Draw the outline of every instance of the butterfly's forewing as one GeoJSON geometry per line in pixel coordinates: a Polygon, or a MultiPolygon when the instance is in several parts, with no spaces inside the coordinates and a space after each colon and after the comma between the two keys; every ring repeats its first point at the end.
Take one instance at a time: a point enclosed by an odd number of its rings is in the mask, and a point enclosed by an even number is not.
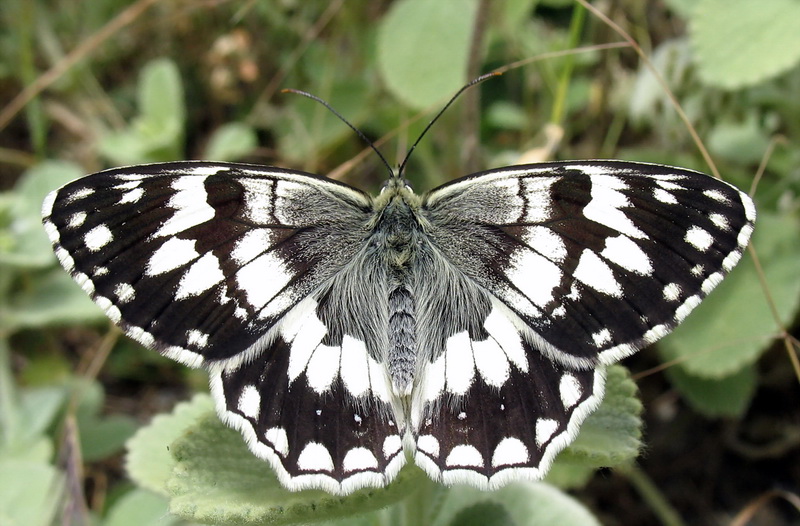
{"type": "Polygon", "coordinates": [[[493,310],[487,315],[474,310],[465,317],[480,317],[484,331],[456,333],[442,327],[447,345],[427,358],[414,412],[419,421],[417,459],[433,477],[452,482],[468,482],[484,487],[496,487],[517,475],[535,479],[545,473],[553,457],[574,438],[581,422],[598,404],[603,392],[602,368],[663,337],[693,309],[738,262],[753,230],[756,212],[749,197],[728,184],[696,172],[658,165],[609,161],[548,163],[499,169],[470,176],[439,187],[426,197],[420,214],[429,222],[428,235],[434,250],[492,297],[493,310]]]}
{"type": "Polygon", "coordinates": [[[137,341],[188,365],[209,367],[220,416],[243,432],[253,452],[271,462],[284,484],[291,488],[322,487],[339,494],[355,487],[383,485],[384,470],[399,470],[401,446],[386,395],[385,376],[374,347],[366,350],[364,339],[330,330],[342,316],[321,308],[309,294],[326,288],[361,249],[372,198],[355,189],[315,176],[276,168],[218,163],[179,162],[108,170],[74,181],[49,195],[43,207],[44,225],[61,263],[112,319],[137,341]]]}

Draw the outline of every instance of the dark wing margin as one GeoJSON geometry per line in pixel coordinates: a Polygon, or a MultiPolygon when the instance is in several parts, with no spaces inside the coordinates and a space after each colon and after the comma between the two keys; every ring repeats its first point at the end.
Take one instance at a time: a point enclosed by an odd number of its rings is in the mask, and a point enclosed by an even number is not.
{"type": "Polygon", "coordinates": [[[338,270],[358,248],[362,225],[371,212],[370,196],[345,185],[300,172],[249,165],[203,162],[174,162],[108,170],[78,179],[51,193],[43,204],[43,224],[61,264],[114,322],[137,341],[183,363],[196,367],[206,362],[250,359],[258,349],[255,344],[295,305],[338,270]]]}
{"type": "Polygon", "coordinates": [[[529,330],[525,336],[542,352],[566,364],[583,367],[599,362],[609,365],[666,335],[704,298],[739,261],[753,230],[756,214],[752,199],[731,185],[698,172],[661,165],[615,161],[572,161],[510,167],[476,174],[439,187],[426,196],[421,212],[431,224],[430,238],[447,259],[514,312],[529,330]]]}

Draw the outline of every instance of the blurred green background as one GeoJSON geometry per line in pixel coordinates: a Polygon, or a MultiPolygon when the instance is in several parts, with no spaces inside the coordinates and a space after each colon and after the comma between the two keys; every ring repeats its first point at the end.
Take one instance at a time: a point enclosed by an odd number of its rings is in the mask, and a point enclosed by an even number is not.
{"type": "MultiPolygon", "coordinates": [[[[571,0],[234,1],[4,0],[0,21],[0,330],[0,524],[173,524],[179,520],[165,514],[168,499],[129,482],[124,467],[124,443],[153,416],[206,389],[205,373],[186,369],[123,338],[57,265],[40,225],[40,202],[49,191],[79,176],[113,166],[180,159],[213,159],[275,165],[329,175],[374,193],[386,177],[386,168],[356,135],[323,106],[281,89],[302,89],[322,98],[371,138],[395,167],[435,112],[469,79],[501,67],[506,73],[469,90],[445,113],[417,148],[405,174],[419,192],[478,170],[518,163],[562,159],[614,158],[657,162],[713,172],[755,196],[760,217],[753,242],[764,280],[750,255],[674,335],[626,361],[644,402],[644,451],[638,461],[550,486],[476,506],[473,494],[439,493],[440,505],[401,493],[393,509],[355,517],[361,503],[337,512],[347,524],[412,524],[411,519],[447,524],[524,524],[524,498],[560,503],[548,518],[536,517],[536,524],[729,524],[753,514],[752,525],[800,523],[800,421],[796,332],[800,281],[800,31],[800,4],[795,0],[732,2],[720,0],[607,1],[593,4],[634,39],[667,84],[713,160],[711,167],[655,75],[613,27],[571,0]],[[396,511],[403,505],[428,510],[417,517],[396,511]]],[[[334,518],[324,512],[302,520],[334,518]]]]}

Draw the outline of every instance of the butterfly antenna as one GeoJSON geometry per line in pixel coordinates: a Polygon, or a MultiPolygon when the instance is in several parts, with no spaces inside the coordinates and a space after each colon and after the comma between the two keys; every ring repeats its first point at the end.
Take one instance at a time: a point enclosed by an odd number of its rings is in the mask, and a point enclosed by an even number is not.
{"type": "Polygon", "coordinates": [[[433,118],[427,125],[410,148],[399,168],[398,173],[398,177],[401,176],[410,157],[413,152],[422,139],[433,125],[440,117],[454,102],[461,94],[469,88],[490,78],[502,75],[501,72],[495,71],[480,76],[474,79],[459,89],[437,114],[433,118]]]}
{"type": "Polygon", "coordinates": [[[394,177],[394,173],[390,165],[382,154],[373,143],[364,133],[352,124],[329,104],[321,98],[306,92],[299,90],[288,88],[281,90],[281,93],[292,93],[304,96],[321,104],[326,108],[350,128],[376,153],[388,170],[390,178],[394,177]]]}

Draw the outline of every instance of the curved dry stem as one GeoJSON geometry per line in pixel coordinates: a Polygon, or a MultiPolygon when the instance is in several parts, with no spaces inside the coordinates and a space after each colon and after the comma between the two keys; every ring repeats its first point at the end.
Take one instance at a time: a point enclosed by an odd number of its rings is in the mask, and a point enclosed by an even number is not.
{"type": "Polygon", "coordinates": [[[654,66],[647,56],[632,36],[595,7],[590,4],[585,0],[578,0],[576,1],[605,23],[624,39],[625,39],[641,58],[644,64],[653,75],[667,96],[676,112],[684,123],[693,140],[710,169],[715,178],[721,178],[720,174],[714,162],[699,136],[699,135],[664,78],[654,66]]]}

